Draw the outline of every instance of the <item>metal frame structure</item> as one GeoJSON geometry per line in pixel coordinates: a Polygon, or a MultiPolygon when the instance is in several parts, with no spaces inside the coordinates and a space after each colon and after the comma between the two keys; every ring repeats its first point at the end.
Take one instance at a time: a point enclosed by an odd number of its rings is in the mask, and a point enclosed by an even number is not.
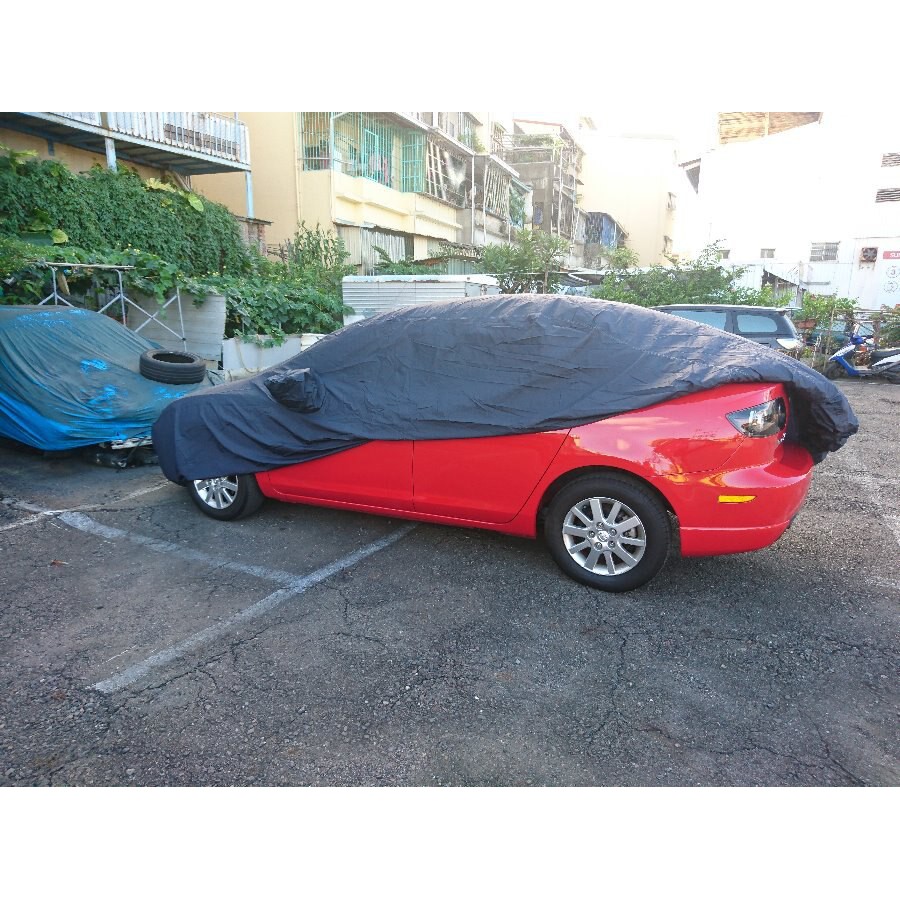
{"type": "Polygon", "coordinates": [[[57,263],[43,262],[38,265],[50,269],[52,274],[52,291],[36,305],[41,306],[53,302],[53,305],[64,305],[75,308],[75,304],[71,303],[58,289],[58,270],[69,269],[97,269],[113,271],[117,274],[118,288],[114,296],[96,311],[103,314],[116,304],[120,303],[122,324],[127,327],[127,309],[129,304],[148,318],[130,330],[139,333],[149,322],[153,321],[181,341],[186,352],[186,340],[181,301],[180,289],[176,287],[174,292],[160,307],[154,314],[149,313],[125,293],[123,273],[135,267],[91,264],[57,263]],[[178,311],[180,333],[171,328],[157,317],[174,303],[178,311]]]}

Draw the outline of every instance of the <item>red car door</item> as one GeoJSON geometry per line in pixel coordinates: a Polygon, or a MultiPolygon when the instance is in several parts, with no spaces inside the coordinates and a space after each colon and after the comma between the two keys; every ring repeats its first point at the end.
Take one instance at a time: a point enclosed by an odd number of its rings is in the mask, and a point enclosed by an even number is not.
{"type": "Polygon", "coordinates": [[[568,429],[534,434],[452,440],[416,441],[414,448],[414,509],[418,512],[491,523],[510,522],[521,509],[562,445],[568,429]]]}
{"type": "Polygon", "coordinates": [[[286,500],[307,501],[321,500],[342,502],[351,505],[364,505],[382,509],[413,510],[412,483],[413,441],[373,441],[366,444],[318,459],[272,470],[258,476],[262,489],[267,495],[286,500]]]}

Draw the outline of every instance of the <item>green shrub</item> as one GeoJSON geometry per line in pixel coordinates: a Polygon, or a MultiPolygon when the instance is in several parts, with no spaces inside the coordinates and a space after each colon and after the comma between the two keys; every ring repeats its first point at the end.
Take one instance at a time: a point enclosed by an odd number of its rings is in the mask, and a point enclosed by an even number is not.
{"type": "MultiPolygon", "coordinates": [[[[0,155],[0,301],[7,303],[35,303],[50,293],[53,274],[46,262],[130,266],[124,276],[126,289],[142,291],[163,302],[177,287],[201,297],[214,292],[227,297],[226,336],[268,334],[270,343],[281,343],[286,333],[329,332],[341,327],[343,314],[350,311],[342,301],[341,278],[353,270],[346,265],[347,252],[337,235],[301,224],[293,240],[281,247],[281,261],[269,260],[243,244],[235,217],[224,207],[152,178],[143,182],[136,173],[123,167],[115,173],[98,167],[77,176],[59,162],[33,159],[33,154],[11,151],[0,155]]],[[[87,308],[98,309],[118,286],[118,274],[89,266],[61,269],[60,290],[78,295],[87,308]]]]}

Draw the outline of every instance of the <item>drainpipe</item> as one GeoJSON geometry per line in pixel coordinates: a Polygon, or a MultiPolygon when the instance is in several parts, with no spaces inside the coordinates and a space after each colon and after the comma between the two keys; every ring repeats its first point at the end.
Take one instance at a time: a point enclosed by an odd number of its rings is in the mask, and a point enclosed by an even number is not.
{"type": "Polygon", "coordinates": [[[472,161],[472,174],[471,181],[472,185],[471,196],[471,242],[474,247],[475,241],[475,225],[476,203],[475,199],[476,189],[475,181],[476,177],[476,172],[475,157],[473,154],[472,161]]]}
{"type": "MultiPolygon", "coordinates": [[[[246,209],[247,218],[251,219],[255,218],[254,211],[254,206],[252,180],[252,174],[250,170],[246,170],[245,175],[246,209]]],[[[235,127],[236,135],[238,130],[239,117],[237,112],[234,113],[235,127]]],[[[249,161],[249,145],[248,147],[248,163],[249,161]]]]}
{"type": "Polygon", "coordinates": [[[482,209],[483,231],[483,244],[485,247],[487,243],[486,238],[486,208],[487,186],[488,165],[486,162],[484,169],[484,182],[483,186],[482,209]]]}

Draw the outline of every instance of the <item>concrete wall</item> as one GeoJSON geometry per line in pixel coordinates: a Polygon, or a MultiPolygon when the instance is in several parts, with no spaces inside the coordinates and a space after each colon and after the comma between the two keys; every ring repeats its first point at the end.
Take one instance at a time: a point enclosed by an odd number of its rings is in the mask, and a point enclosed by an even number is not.
{"type": "MultiPolygon", "coordinates": [[[[298,197],[297,138],[295,113],[290,112],[238,112],[238,117],[247,125],[250,137],[250,152],[254,205],[254,217],[272,222],[267,229],[267,243],[278,244],[292,237],[296,232],[300,214],[298,197]]],[[[193,176],[192,182],[194,190],[227,207],[238,216],[248,216],[244,173],[222,174],[193,176]]]]}

